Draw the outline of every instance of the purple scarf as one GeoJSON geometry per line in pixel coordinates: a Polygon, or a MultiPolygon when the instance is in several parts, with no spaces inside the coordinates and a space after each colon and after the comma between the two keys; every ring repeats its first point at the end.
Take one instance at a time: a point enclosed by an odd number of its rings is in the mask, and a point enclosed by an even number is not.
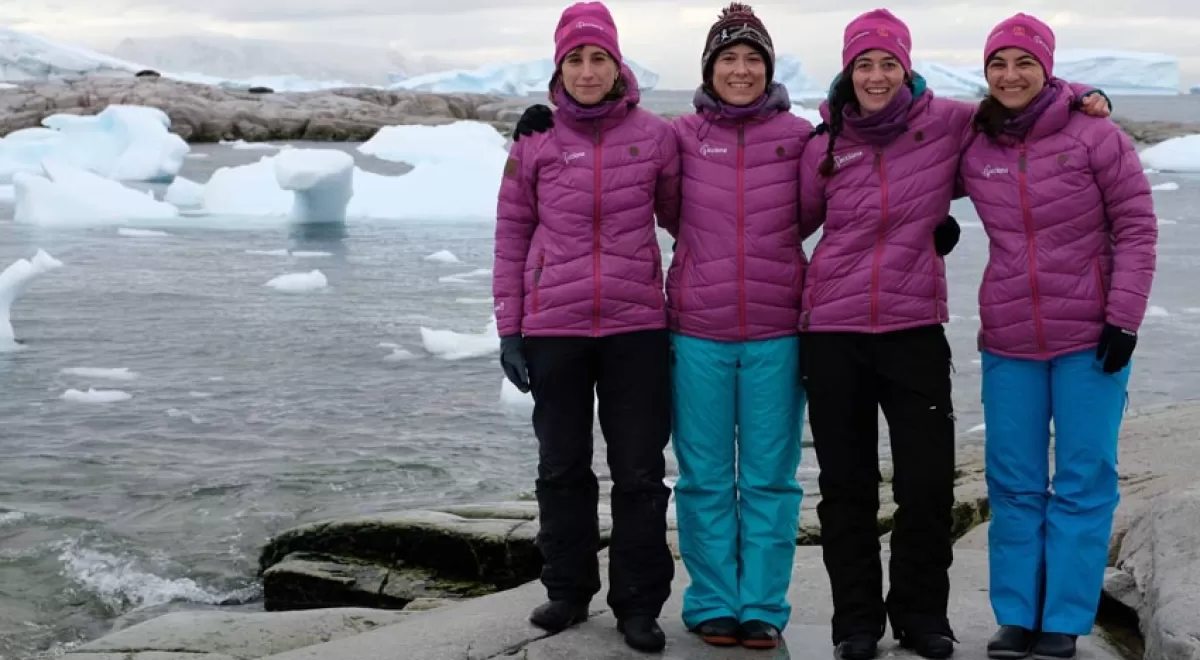
{"type": "Polygon", "coordinates": [[[581,121],[599,119],[607,116],[619,105],[626,100],[621,98],[613,99],[590,105],[584,105],[579,103],[565,91],[565,86],[560,82],[553,89],[553,99],[556,107],[566,113],[574,120],[581,121]]]}
{"type": "Polygon", "coordinates": [[[905,83],[896,93],[886,106],[877,112],[866,116],[860,115],[857,105],[846,104],[843,109],[843,117],[845,124],[851,128],[858,137],[875,146],[885,146],[907,131],[907,116],[914,98],[910,87],[905,83]]]}
{"type": "Polygon", "coordinates": [[[1055,101],[1059,96],[1060,86],[1057,80],[1053,79],[1047,81],[1044,87],[1030,102],[1026,107],[1008,118],[1003,125],[1003,134],[1018,141],[1025,138],[1036,122],[1055,101]]]}
{"type": "Polygon", "coordinates": [[[771,83],[760,97],[748,105],[740,106],[724,103],[713,93],[706,90],[704,86],[697,88],[693,98],[693,104],[697,111],[705,111],[722,118],[735,120],[761,116],[771,110],[790,110],[791,104],[786,88],[778,83],[771,83]]]}

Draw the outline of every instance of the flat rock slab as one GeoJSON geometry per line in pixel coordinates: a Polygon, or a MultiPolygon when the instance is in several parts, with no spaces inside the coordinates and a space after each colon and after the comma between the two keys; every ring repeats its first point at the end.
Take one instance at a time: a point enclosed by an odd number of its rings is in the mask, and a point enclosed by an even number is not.
{"type": "Polygon", "coordinates": [[[109,657],[126,660],[132,653],[137,660],[178,660],[186,656],[192,660],[248,660],[352,636],[402,621],[409,615],[397,612],[347,608],[280,613],[186,612],[171,613],[117,632],[82,646],[66,656],[69,660],[100,660],[109,657]]]}
{"type": "MultiPolygon", "coordinates": [[[[386,628],[342,640],[272,656],[267,660],[488,660],[496,658],[534,660],[613,660],[652,657],[627,649],[615,628],[615,622],[603,604],[603,595],[593,600],[593,617],[584,624],[550,637],[526,622],[529,611],[544,600],[544,589],[536,582],[521,587],[437,610],[386,628]]],[[[785,633],[786,646],[773,653],[709,647],[684,631],[680,620],[683,591],[689,581],[682,565],[678,564],[671,598],[665,607],[661,621],[669,637],[667,651],[661,657],[670,660],[724,660],[776,658],[831,658],[833,651],[828,624],[832,612],[828,582],[818,548],[798,547],[789,596],[793,609],[792,621],[785,633]]],[[[984,658],[986,641],[995,628],[987,597],[987,551],[958,549],[952,573],[951,621],[961,642],[954,657],[971,660],[984,658]]],[[[1079,660],[1119,660],[1120,656],[1098,637],[1088,637],[1080,641],[1079,660]]],[[[914,658],[886,638],[879,657],[914,658]]]]}

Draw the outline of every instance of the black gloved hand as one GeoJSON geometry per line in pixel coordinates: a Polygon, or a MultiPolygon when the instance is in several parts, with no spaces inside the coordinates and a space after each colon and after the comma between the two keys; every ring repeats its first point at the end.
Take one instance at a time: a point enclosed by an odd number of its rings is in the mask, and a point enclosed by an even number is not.
{"type": "Polygon", "coordinates": [[[500,360],[502,368],[507,379],[523,393],[528,393],[530,389],[527,367],[523,350],[523,337],[518,334],[500,337],[500,360]]]}
{"type": "Polygon", "coordinates": [[[1118,372],[1128,365],[1137,342],[1137,333],[1106,323],[1101,333],[1096,356],[1097,360],[1103,360],[1103,371],[1110,374],[1118,372]]]}
{"type": "Polygon", "coordinates": [[[542,133],[548,131],[553,125],[553,117],[551,109],[547,105],[535,104],[526,109],[516,124],[513,131],[513,141],[517,142],[523,136],[530,136],[536,133],[542,133]]]}
{"type": "Polygon", "coordinates": [[[948,215],[945,220],[936,227],[934,231],[934,237],[935,249],[940,256],[945,256],[949,254],[957,244],[961,231],[956,219],[952,216],[948,215]]]}

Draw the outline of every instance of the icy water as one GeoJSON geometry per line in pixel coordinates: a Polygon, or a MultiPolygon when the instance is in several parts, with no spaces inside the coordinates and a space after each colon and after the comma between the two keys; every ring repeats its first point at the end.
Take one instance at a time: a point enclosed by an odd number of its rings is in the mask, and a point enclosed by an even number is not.
{"type": "MultiPolygon", "coordinates": [[[[65,265],[36,279],[13,308],[13,321],[26,350],[0,355],[0,659],[32,658],[173,608],[223,607],[255,609],[260,593],[254,574],[258,551],[269,535],[299,523],[329,517],[456,502],[491,501],[529,497],[537,457],[526,408],[500,403],[501,374],[494,354],[451,361],[427,353],[420,328],[482,334],[490,317],[490,278],[485,274],[462,275],[491,267],[491,227],[477,224],[363,223],[304,233],[223,219],[185,218],[164,237],[128,237],[114,227],[56,231],[11,223],[11,209],[0,205],[0,268],[42,247],[65,265]],[[289,294],[263,286],[273,276],[320,268],[330,282],[325,290],[289,294]],[[68,388],[123,390],[133,398],[112,404],[85,404],[61,399],[68,388]],[[68,371],[78,369],[130,369],[125,381],[68,371]],[[423,258],[442,249],[458,255],[462,264],[433,264],[423,258]],[[328,254],[302,257],[256,253],[286,248],[328,254]]],[[[1200,382],[1200,297],[1193,286],[1200,267],[1200,178],[1153,175],[1153,183],[1178,182],[1180,189],[1156,193],[1161,224],[1159,272],[1131,383],[1131,405],[1140,406],[1194,397],[1200,382]]],[[[955,356],[955,396],[962,444],[981,442],[975,294],[986,256],[985,238],[969,203],[953,209],[965,228],[961,244],[949,258],[952,322],[947,326],[955,356]]],[[[217,165],[255,161],[264,153],[209,146],[207,159],[189,159],[184,176],[203,181],[217,165]]],[[[801,477],[813,493],[814,454],[806,449],[801,477]]],[[[399,174],[395,164],[360,158],[362,167],[399,174]]]]}

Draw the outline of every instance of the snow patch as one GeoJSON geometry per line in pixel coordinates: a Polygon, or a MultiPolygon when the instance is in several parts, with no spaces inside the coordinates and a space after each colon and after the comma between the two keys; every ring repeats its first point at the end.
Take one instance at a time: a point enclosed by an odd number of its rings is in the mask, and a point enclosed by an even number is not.
{"type": "Polygon", "coordinates": [[[20,296],[32,280],[39,275],[48,271],[62,267],[63,263],[39,248],[32,259],[19,259],[0,273],[0,352],[10,352],[22,349],[17,341],[11,321],[11,306],[20,296]]]}

